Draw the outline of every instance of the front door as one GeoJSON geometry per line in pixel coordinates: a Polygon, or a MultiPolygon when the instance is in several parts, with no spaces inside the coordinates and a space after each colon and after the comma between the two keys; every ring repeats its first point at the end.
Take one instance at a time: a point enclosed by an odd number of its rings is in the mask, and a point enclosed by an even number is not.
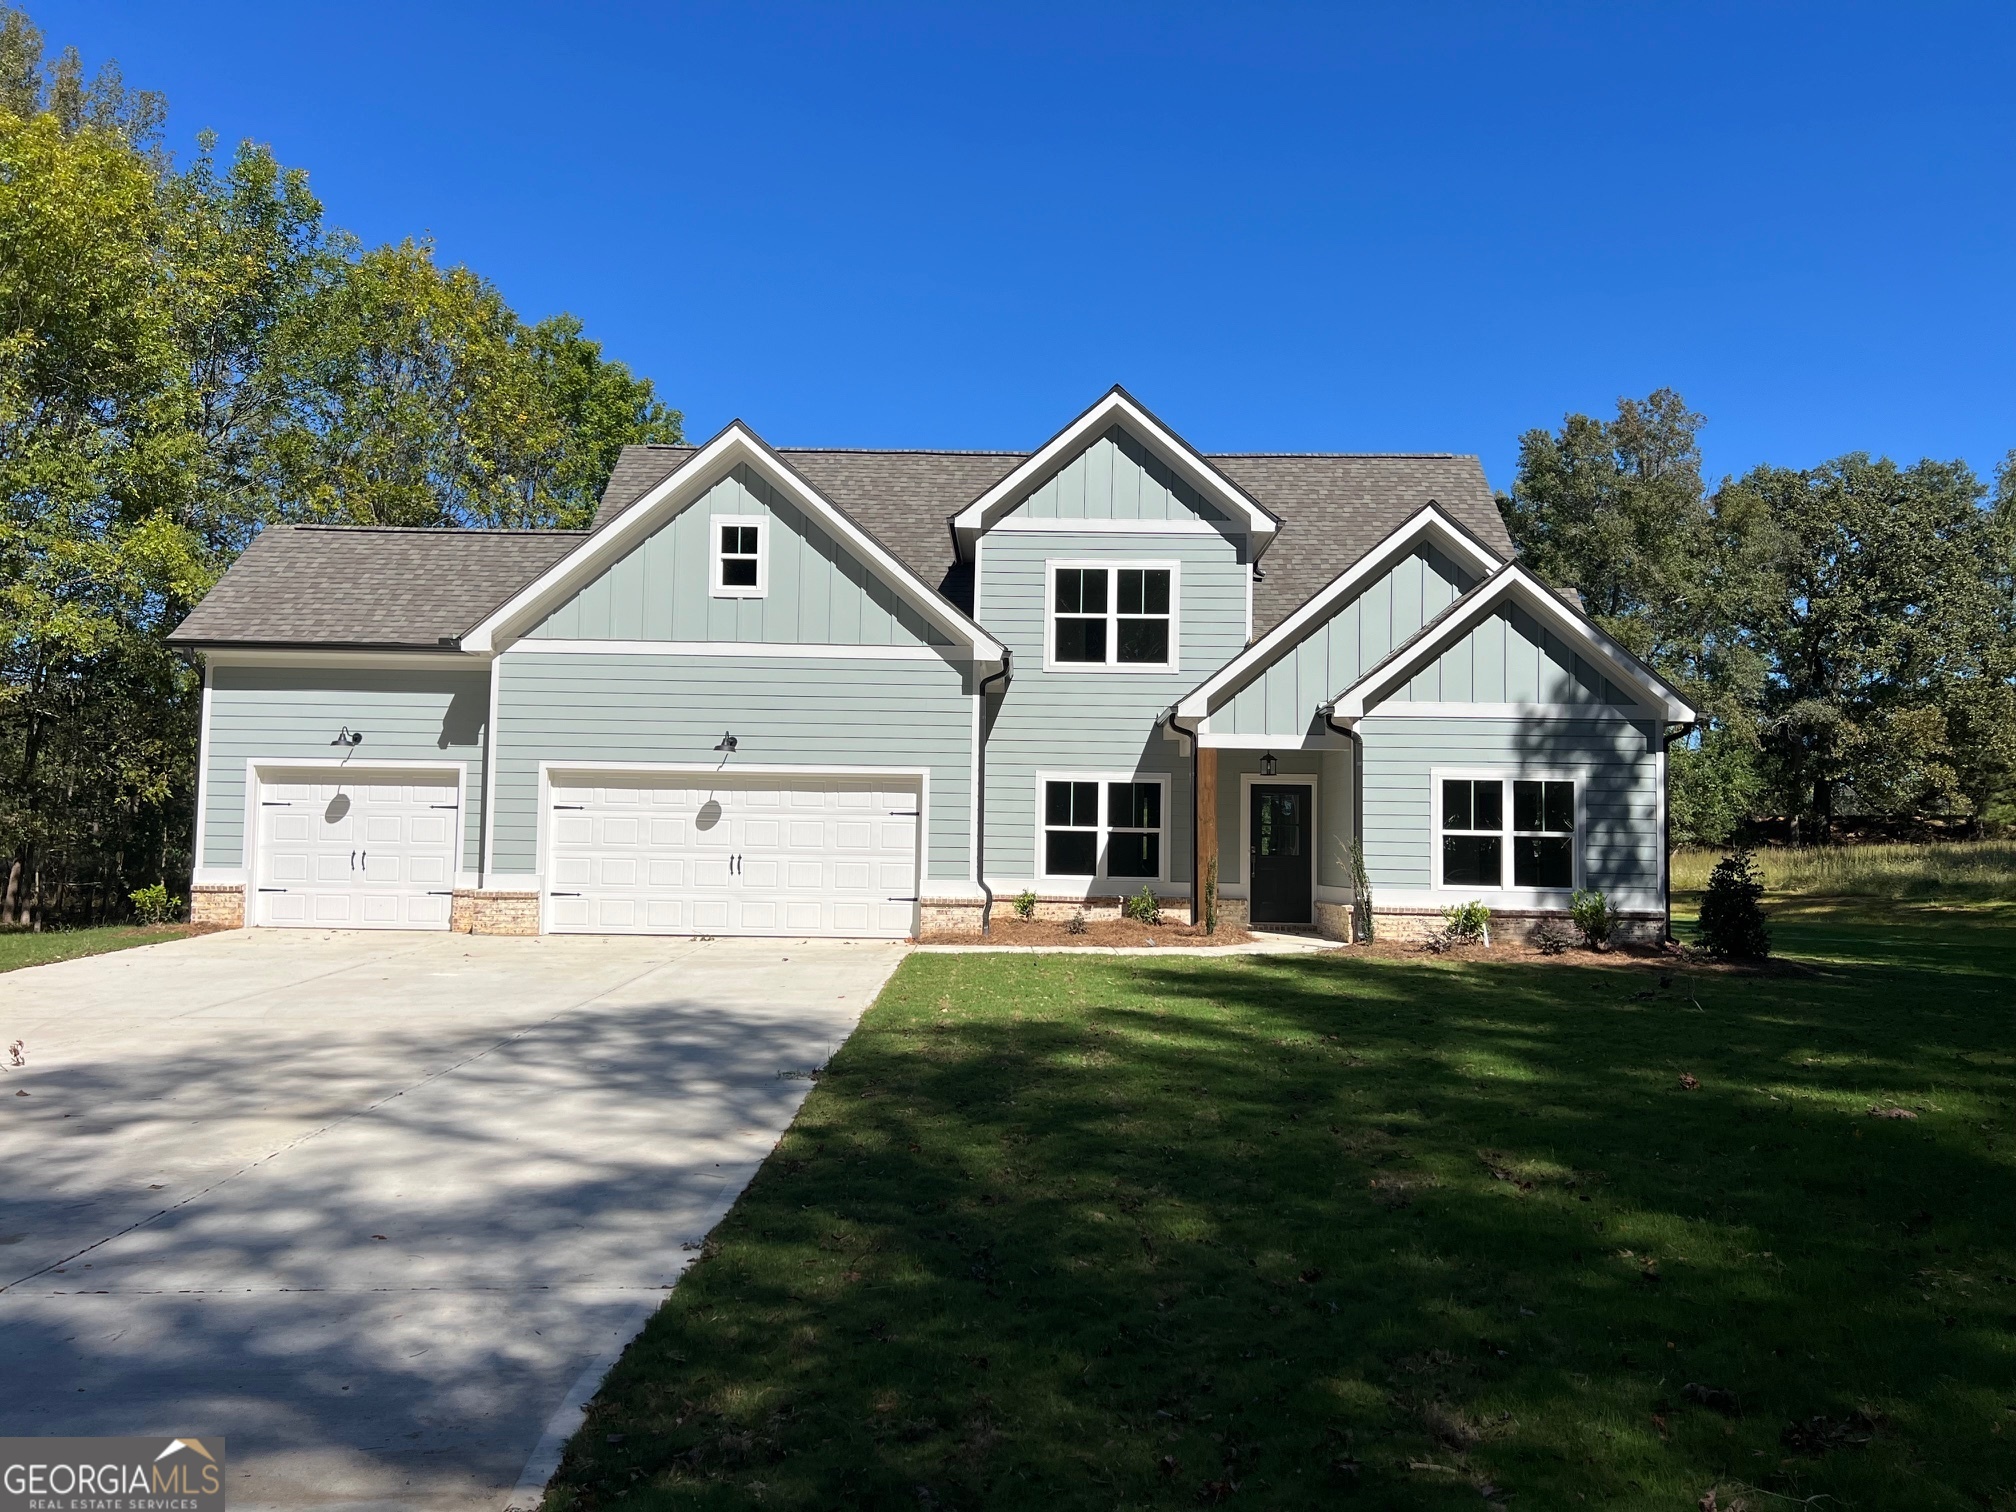
{"type": "Polygon", "coordinates": [[[1250,916],[1253,924],[1308,924],[1312,922],[1312,788],[1305,784],[1255,784],[1251,787],[1249,835],[1250,916]]]}

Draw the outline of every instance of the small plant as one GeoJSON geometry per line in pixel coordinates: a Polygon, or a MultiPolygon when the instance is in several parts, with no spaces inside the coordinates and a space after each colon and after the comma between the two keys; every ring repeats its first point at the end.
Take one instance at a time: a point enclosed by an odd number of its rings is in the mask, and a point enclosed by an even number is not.
{"type": "Polygon", "coordinates": [[[1145,883],[1140,893],[1125,900],[1122,906],[1125,917],[1144,924],[1157,925],[1162,924],[1162,912],[1159,901],[1145,883]]]}
{"type": "Polygon", "coordinates": [[[1012,900],[1012,908],[1017,918],[1025,922],[1032,921],[1035,917],[1038,900],[1037,894],[1032,890],[1026,889],[1012,900]]]}
{"type": "Polygon", "coordinates": [[[1480,901],[1475,900],[1443,910],[1444,932],[1454,944],[1489,944],[1490,910],[1480,901]]]}
{"type": "Polygon", "coordinates": [[[1743,846],[1717,863],[1710,875],[1699,912],[1697,931],[1704,948],[1712,955],[1723,959],[1762,960],[1770,954],[1769,932],[1761,901],[1765,887],[1750,849],[1743,846]]]}
{"type": "Polygon", "coordinates": [[[1608,904],[1604,893],[1599,890],[1576,890],[1571,897],[1571,916],[1589,948],[1598,952],[1608,952],[1619,913],[1608,904]]]}
{"type": "Polygon", "coordinates": [[[159,925],[176,921],[180,916],[184,900],[169,894],[164,883],[158,882],[128,893],[138,919],[142,925],[159,925]]]}
{"type": "Polygon", "coordinates": [[[1566,952],[1572,943],[1571,937],[1550,923],[1541,926],[1534,936],[1533,944],[1539,953],[1546,956],[1557,956],[1566,952]]]}
{"type": "Polygon", "coordinates": [[[1088,927],[1085,911],[1081,908],[1074,911],[1067,921],[1066,926],[1067,934],[1074,936],[1086,935],[1088,927]]]}
{"type": "Polygon", "coordinates": [[[1372,943],[1374,938],[1372,891],[1360,841],[1354,838],[1351,846],[1350,855],[1354,899],[1352,905],[1354,938],[1361,943],[1372,943]]]}

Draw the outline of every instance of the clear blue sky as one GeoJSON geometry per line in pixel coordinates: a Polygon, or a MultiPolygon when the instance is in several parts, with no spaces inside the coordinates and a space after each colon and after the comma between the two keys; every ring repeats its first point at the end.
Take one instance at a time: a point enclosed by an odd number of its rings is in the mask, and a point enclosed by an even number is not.
{"type": "Polygon", "coordinates": [[[41,0],[28,8],[48,34],[168,94],[178,148],[199,128],[263,140],[309,173],[332,221],[374,241],[422,234],[493,280],[528,318],[569,309],[706,434],[738,414],[776,443],[1031,447],[1118,380],[1205,449],[1474,450],[1507,486],[1520,430],[1671,384],[1707,415],[1710,471],[1811,462],[1852,449],[1966,459],[1985,472],[2015,443],[2016,10],[2006,5],[1563,4],[890,6],[206,3],[41,0]]]}

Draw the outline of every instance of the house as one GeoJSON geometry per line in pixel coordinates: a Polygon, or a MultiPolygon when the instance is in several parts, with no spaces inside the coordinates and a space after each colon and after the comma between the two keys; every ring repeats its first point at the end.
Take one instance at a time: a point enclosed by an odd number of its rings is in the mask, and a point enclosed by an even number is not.
{"type": "Polygon", "coordinates": [[[1048,913],[1107,908],[1143,888],[1198,909],[1201,874],[1223,918],[1347,935],[1358,858],[1384,933],[1421,932],[1450,904],[1480,898],[1508,923],[1562,916],[1575,888],[1601,888],[1640,937],[1665,929],[1665,750],[1695,712],[1581,611],[1520,568],[1477,459],[1455,455],[1201,454],[1118,387],[1033,453],[775,449],[738,421],[703,445],[626,447],[588,531],[482,532],[278,525],[263,532],[171,638],[204,667],[194,916],[221,924],[547,932],[880,935],[980,932],[991,904],[1032,889],[1048,913]]]}

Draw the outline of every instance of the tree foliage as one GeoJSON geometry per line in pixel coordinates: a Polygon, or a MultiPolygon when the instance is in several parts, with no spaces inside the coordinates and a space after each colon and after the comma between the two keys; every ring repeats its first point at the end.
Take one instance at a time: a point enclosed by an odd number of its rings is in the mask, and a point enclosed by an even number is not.
{"type": "Polygon", "coordinates": [[[263,525],[293,519],[441,526],[579,525],[624,442],[679,439],[681,418],[565,315],[528,326],[484,279],[415,243],[368,249],[328,226],[304,175],[248,141],[224,163],[210,138],[179,168],[160,145],[165,106],[158,94],[128,89],[111,63],[87,80],[74,48],[46,61],[42,37],[23,12],[0,8],[0,922],[121,907],[133,887],[184,874],[194,779],[195,677],[164,637],[263,525]]]}

